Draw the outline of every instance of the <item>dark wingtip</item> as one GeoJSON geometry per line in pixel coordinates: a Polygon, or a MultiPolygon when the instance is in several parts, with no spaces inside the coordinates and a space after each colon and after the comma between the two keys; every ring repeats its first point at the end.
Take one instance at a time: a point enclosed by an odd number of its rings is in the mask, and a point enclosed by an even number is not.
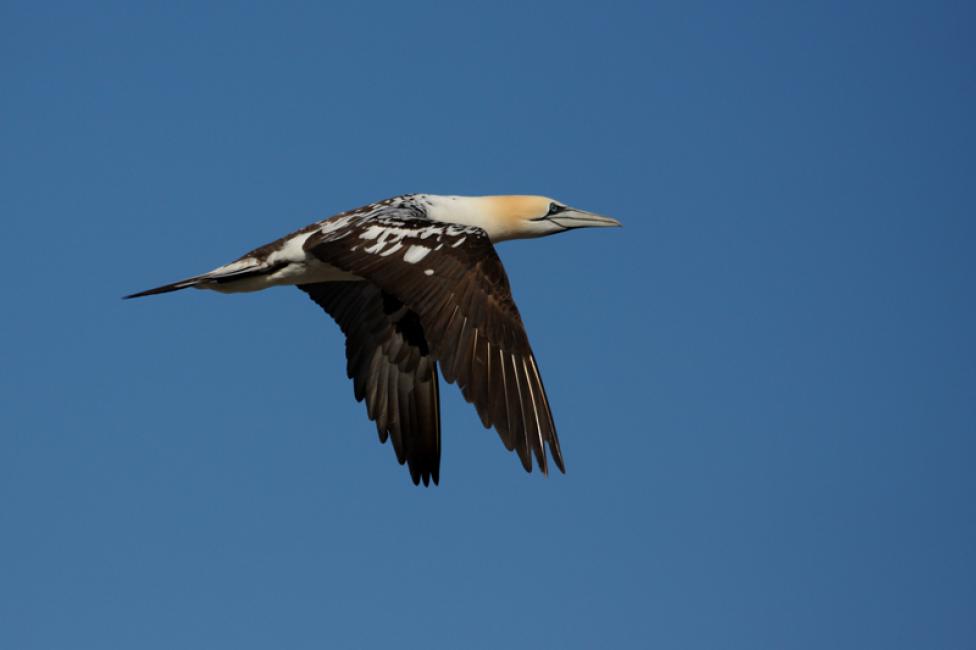
{"type": "Polygon", "coordinates": [[[436,469],[415,469],[411,466],[409,468],[413,484],[419,487],[422,483],[424,487],[430,487],[432,482],[434,486],[439,486],[439,471],[436,469]]]}
{"type": "Polygon", "coordinates": [[[561,451],[558,445],[558,441],[550,440],[549,450],[552,456],[554,463],[563,475],[566,473],[564,462],[561,451]]]}
{"type": "Polygon", "coordinates": [[[566,474],[566,470],[563,461],[561,457],[554,457],[555,463],[561,474],[566,474]]]}

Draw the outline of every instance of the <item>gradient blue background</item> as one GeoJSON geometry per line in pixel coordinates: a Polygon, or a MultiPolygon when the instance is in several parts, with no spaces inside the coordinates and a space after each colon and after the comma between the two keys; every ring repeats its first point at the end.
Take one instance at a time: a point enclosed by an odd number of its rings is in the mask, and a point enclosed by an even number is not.
{"type": "Polygon", "coordinates": [[[282,4],[219,9],[186,3],[5,3],[0,6],[0,162],[3,259],[0,337],[0,644],[3,648],[642,647],[679,648],[970,648],[976,646],[976,343],[976,173],[976,11],[971,3],[722,3],[282,4]],[[198,291],[124,303],[119,296],[211,268],[308,222],[391,194],[543,193],[623,220],[625,229],[579,232],[501,247],[551,397],[569,470],[566,476],[527,475],[451,385],[443,389],[444,453],[440,488],[416,489],[351,395],[338,328],[296,289],[227,297],[198,291]]]}

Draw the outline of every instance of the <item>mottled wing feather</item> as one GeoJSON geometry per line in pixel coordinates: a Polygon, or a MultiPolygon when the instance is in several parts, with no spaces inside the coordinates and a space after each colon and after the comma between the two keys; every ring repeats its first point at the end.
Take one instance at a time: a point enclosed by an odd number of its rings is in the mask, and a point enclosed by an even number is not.
{"type": "Polygon", "coordinates": [[[414,484],[439,483],[440,439],[439,384],[436,360],[431,356],[417,315],[392,296],[369,282],[328,282],[298,286],[335,319],[346,336],[347,374],[353,381],[355,398],[366,403],[368,416],[375,422],[381,442],[391,439],[398,461],[407,464],[414,484]]]}
{"type": "Polygon", "coordinates": [[[506,273],[486,233],[482,229],[410,218],[378,217],[318,236],[313,234],[305,244],[306,250],[325,262],[366,279],[402,302],[417,314],[432,353],[440,365],[445,380],[458,383],[465,398],[475,406],[486,428],[494,425],[506,447],[517,451],[525,470],[531,471],[533,454],[541,470],[547,473],[546,444],[559,470],[565,469],[548,400],[519,312],[514,303],[506,273]]]}

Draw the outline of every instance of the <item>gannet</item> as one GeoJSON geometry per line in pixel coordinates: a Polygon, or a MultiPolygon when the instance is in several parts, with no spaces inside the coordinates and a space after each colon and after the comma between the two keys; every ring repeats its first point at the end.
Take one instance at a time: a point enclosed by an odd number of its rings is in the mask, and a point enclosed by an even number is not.
{"type": "Polygon", "coordinates": [[[192,288],[231,293],[256,291],[279,285],[296,285],[335,320],[346,337],[347,376],[353,381],[356,401],[365,401],[368,417],[375,422],[381,443],[391,439],[399,464],[407,464],[414,484],[438,484],[441,447],[438,368],[448,383],[457,383],[465,399],[474,405],[485,428],[494,426],[507,449],[516,451],[525,471],[532,472],[532,455],[544,475],[548,473],[546,446],[560,472],[566,470],[546,392],[504,269],[493,245],[506,240],[541,237],[578,228],[620,226],[619,222],[540,196],[443,196],[428,194],[407,194],[383,200],[318,221],[206,273],[130,295],[126,299],[192,288]]]}

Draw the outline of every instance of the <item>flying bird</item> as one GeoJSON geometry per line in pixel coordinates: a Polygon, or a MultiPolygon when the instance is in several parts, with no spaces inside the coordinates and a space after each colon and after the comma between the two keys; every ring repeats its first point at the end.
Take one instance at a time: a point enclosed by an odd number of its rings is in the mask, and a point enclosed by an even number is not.
{"type": "Polygon", "coordinates": [[[619,222],[540,196],[484,196],[472,197],[411,194],[387,199],[329,217],[256,249],[230,263],[203,274],[130,295],[126,299],[165,293],[192,287],[230,293],[255,291],[279,285],[296,285],[336,321],[346,337],[347,374],[353,382],[356,400],[365,402],[369,418],[375,422],[381,443],[391,439],[399,464],[407,464],[414,484],[439,482],[441,439],[438,368],[448,383],[457,383],[465,399],[474,405],[486,429],[494,426],[507,449],[516,451],[525,471],[532,472],[532,456],[543,473],[548,473],[546,447],[559,471],[566,471],[548,398],[503,266],[492,244],[500,241],[540,237],[579,228],[620,226],[619,222]]]}

